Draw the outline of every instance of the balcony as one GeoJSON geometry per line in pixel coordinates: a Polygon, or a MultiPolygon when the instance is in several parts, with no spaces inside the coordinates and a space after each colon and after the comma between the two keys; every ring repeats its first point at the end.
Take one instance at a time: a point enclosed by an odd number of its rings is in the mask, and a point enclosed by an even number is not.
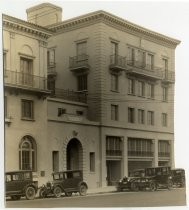
{"type": "Polygon", "coordinates": [[[153,152],[149,151],[128,151],[128,156],[132,156],[143,157],[153,157],[153,152]]]}
{"type": "Polygon", "coordinates": [[[76,92],[72,90],[56,89],[55,89],[52,94],[51,97],[60,98],[62,99],[76,102],[87,103],[87,93],[85,92],[76,92]]]}
{"type": "Polygon", "coordinates": [[[164,70],[163,74],[163,78],[162,82],[165,83],[175,83],[175,72],[170,71],[168,70],[164,70]]]}
{"type": "Polygon", "coordinates": [[[4,78],[5,86],[13,88],[29,90],[30,91],[40,92],[51,93],[47,90],[47,86],[46,84],[47,80],[45,77],[41,77],[33,75],[20,72],[10,71],[6,70],[5,73],[4,78]]]}
{"type": "Polygon", "coordinates": [[[122,151],[120,150],[106,150],[106,156],[120,156],[118,157],[122,156],[122,151]]]}
{"type": "Polygon", "coordinates": [[[170,157],[170,152],[158,152],[158,156],[163,158],[164,157],[170,157]]]}
{"type": "Polygon", "coordinates": [[[78,73],[85,73],[89,70],[89,66],[88,62],[89,60],[89,56],[85,54],[81,54],[83,55],[80,55],[72,57],[69,58],[69,67],[71,71],[77,74],[78,73]]]}
{"type": "Polygon", "coordinates": [[[47,66],[48,70],[47,73],[49,77],[49,75],[52,76],[56,76],[57,75],[56,68],[56,63],[54,62],[49,62],[47,66]]]}
{"type": "Polygon", "coordinates": [[[110,58],[110,64],[109,66],[110,70],[114,71],[114,72],[118,73],[123,70],[126,70],[127,65],[126,64],[126,57],[123,57],[119,55],[111,55],[110,58]]]}
{"type": "Polygon", "coordinates": [[[145,64],[144,62],[140,62],[135,60],[130,60],[128,61],[127,62],[127,73],[130,74],[141,77],[157,80],[159,80],[163,79],[163,72],[161,68],[157,67],[156,67],[153,65],[145,64]]]}

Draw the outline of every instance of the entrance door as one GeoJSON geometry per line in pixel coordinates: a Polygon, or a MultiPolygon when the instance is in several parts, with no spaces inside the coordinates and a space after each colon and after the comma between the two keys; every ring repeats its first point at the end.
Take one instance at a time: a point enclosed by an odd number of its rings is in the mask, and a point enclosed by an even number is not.
{"type": "Polygon", "coordinates": [[[107,171],[107,185],[110,186],[116,185],[117,181],[119,181],[121,177],[121,161],[119,160],[108,160],[106,161],[107,171]]]}

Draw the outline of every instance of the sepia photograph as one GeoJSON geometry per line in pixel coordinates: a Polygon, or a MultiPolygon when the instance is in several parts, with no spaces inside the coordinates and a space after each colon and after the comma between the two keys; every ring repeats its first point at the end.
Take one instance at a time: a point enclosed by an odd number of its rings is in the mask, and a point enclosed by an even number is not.
{"type": "Polygon", "coordinates": [[[156,207],[182,209],[187,209],[188,174],[189,170],[188,158],[189,138],[188,128],[189,106],[188,90],[189,76],[189,1],[113,1],[105,0],[87,1],[19,0],[3,0],[0,7],[1,15],[1,70],[1,109],[3,113],[1,120],[2,137],[1,160],[1,208],[136,208],[156,207]]]}

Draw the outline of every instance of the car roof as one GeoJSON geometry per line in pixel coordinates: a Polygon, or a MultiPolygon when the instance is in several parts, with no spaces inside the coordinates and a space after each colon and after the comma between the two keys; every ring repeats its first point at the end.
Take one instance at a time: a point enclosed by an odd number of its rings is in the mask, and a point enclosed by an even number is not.
{"type": "Polygon", "coordinates": [[[175,168],[171,170],[173,171],[180,170],[184,171],[184,169],[182,168],[175,168]]]}
{"type": "Polygon", "coordinates": [[[28,172],[33,172],[30,170],[17,170],[13,171],[9,171],[5,173],[7,174],[17,173],[28,172]]]}
{"type": "Polygon", "coordinates": [[[81,170],[67,170],[65,171],[54,172],[51,174],[57,174],[71,172],[81,172],[81,170]]]}

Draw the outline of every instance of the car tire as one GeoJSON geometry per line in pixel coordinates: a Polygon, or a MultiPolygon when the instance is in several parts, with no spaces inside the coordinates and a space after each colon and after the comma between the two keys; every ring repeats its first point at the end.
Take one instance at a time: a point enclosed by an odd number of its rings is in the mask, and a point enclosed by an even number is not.
{"type": "Polygon", "coordinates": [[[60,198],[62,193],[62,189],[58,186],[56,186],[53,191],[54,195],[56,198],[60,198]]]}
{"type": "Polygon", "coordinates": [[[21,196],[17,195],[14,195],[10,197],[12,198],[10,199],[15,200],[20,200],[21,196]]]}
{"type": "Polygon", "coordinates": [[[169,190],[173,188],[173,184],[172,180],[168,180],[167,187],[169,190]]]}
{"type": "Polygon", "coordinates": [[[137,183],[133,182],[131,184],[131,190],[134,191],[139,191],[139,187],[137,183]]]}
{"type": "Polygon", "coordinates": [[[156,191],[157,188],[155,182],[150,182],[149,187],[151,192],[152,191],[156,191]]]}
{"type": "Polygon", "coordinates": [[[82,184],[79,189],[79,194],[83,196],[85,196],[87,192],[87,186],[83,184],[82,184]]]}
{"type": "Polygon", "coordinates": [[[27,200],[33,200],[35,197],[36,191],[35,193],[35,188],[31,186],[30,186],[26,188],[25,195],[27,200]]]}
{"type": "Polygon", "coordinates": [[[39,197],[41,198],[45,198],[46,196],[46,191],[45,193],[46,190],[42,188],[41,188],[39,192],[39,197]]]}
{"type": "Polygon", "coordinates": [[[65,195],[68,197],[72,196],[72,192],[65,192],[65,195]]]}

